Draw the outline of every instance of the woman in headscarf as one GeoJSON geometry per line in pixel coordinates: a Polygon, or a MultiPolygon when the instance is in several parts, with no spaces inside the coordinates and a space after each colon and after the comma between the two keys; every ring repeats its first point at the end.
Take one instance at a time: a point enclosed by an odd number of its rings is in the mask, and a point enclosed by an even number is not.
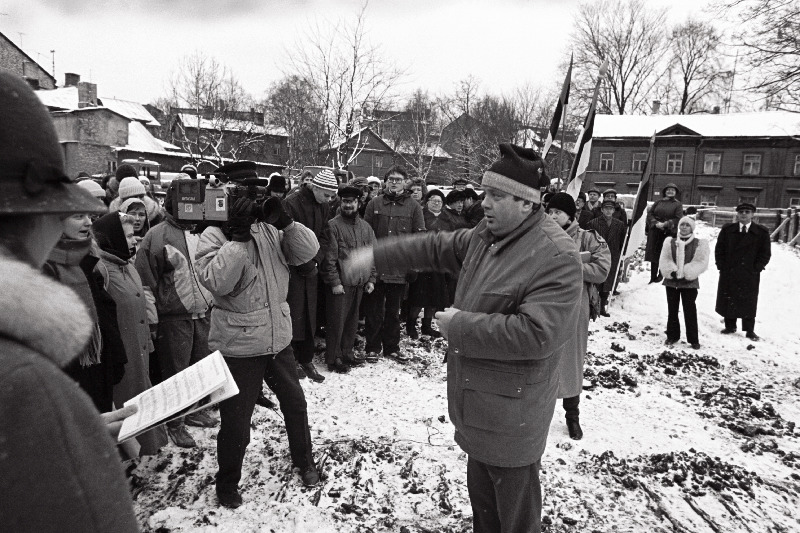
{"type": "MultiPolygon", "coordinates": [[[[113,394],[115,405],[120,406],[130,399],[152,386],[149,376],[149,353],[154,350],[148,323],[157,321],[155,307],[147,302],[140,277],[131,260],[136,243],[132,217],[115,212],[107,214],[93,223],[92,227],[100,252],[100,262],[95,269],[102,277],[106,289],[114,300],[117,308],[117,319],[128,360],[124,377],[114,389],[113,394]]],[[[140,455],[153,455],[167,443],[167,433],[162,425],[136,437],[141,446],[140,455]]]]}
{"type": "Polygon", "coordinates": [[[120,204],[120,213],[129,215],[133,220],[134,235],[136,240],[136,247],[139,244],[151,227],[148,217],[146,205],[143,200],[136,198],[129,198],[120,204]]]}
{"type": "Polygon", "coordinates": [[[92,335],[90,341],[71,365],[65,368],[66,373],[72,377],[91,398],[100,412],[112,411],[113,401],[112,392],[114,384],[119,383],[124,374],[126,357],[116,318],[116,306],[114,301],[104,289],[102,279],[98,280],[93,271],[99,260],[98,251],[91,234],[91,222],[89,214],[71,214],[61,218],[64,225],[62,236],[50,254],[43,268],[44,273],[72,289],[85,305],[93,322],[92,335]]]}
{"type": "Polygon", "coordinates": [[[678,233],[676,237],[666,237],[660,254],[659,269],[664,279],[663,284],[666,288],[668,307],[667,335],[666,344],[671,346],[680,339],[681,333],[678,312],[682,300],[687,341],[693,349],[700,349],[697,320],[696,302],[699,286],[699,276],[707,269],[710,255],[708,242],[703,239],[698,239],[694,237],[695,220],[685,215],[678,223],[678,233]]]}

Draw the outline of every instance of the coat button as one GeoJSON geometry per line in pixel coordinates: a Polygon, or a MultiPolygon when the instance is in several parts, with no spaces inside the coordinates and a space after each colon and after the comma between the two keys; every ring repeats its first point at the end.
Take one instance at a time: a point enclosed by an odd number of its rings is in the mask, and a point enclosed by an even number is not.
{"type": "Polygon", "coordinates": [[[140,297],[140,293],[137,292],[136,295],[136,297],[140,297]]]}
{"type": "Polygon", "coordinates": [[[517,390],[518,393],[521,393],[522,391],[521,387],[520,389],[519,387],[517,390]]]}
{"type": "Polygon", "coordinates": [[[458,348],[454,348],[454,353],[459,353],[459,349],[458,348]]]}
{"type": "Polygon", "coordinates": [[[465,381],[465,383],[469,383],[470,382],[469,378],[466,378],[465,381]]]}

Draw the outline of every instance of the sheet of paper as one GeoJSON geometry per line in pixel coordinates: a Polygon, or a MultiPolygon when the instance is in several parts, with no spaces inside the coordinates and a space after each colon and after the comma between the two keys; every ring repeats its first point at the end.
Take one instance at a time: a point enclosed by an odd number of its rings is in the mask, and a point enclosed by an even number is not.
{"type": "MultiPolygon", "coordinates": [[[[223,386],[227,380],[233,381],[222,354],[218,350],[197,363],[157,385],[145,391],[128,401],[124,405],[137,404],[138,412],[123,421],[118,439],[119,443],[136,435],[164,421],[186,409],[223,386]]],[[[234,382],[233,388],[238,392],[234,382]]]]}

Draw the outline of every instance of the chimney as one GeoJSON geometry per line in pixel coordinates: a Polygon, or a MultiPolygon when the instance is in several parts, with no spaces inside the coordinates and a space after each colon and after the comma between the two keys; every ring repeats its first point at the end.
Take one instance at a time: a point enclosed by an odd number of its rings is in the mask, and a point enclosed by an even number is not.
{"type": "Polygon", "coordinates": [[[714,106],[712,110],[712,114],[720,114],[720,106],[714,106]]]}
{"type": "Polygon", "coordinates": [[[64,86],[69,87],[76,86],[80,81],[80,75],[73,73],[65,73],[65,81],[64,86]]]}
{"type": "Polygon", "coordinates": [[[97,107],[97,84],[86,82],[77,82],[78,92],[78,108],[93,107],[97,107]]]}
{"type": "Polygon", "coordinates": [[[661,104],[660,100],[653,100],[652,105],[652,115],[656,115],[659,113],[661,104]]]}

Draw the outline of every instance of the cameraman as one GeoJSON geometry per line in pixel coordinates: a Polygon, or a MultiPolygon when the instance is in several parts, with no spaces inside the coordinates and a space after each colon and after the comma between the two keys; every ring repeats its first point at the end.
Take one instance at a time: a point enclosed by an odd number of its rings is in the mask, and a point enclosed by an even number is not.
{"type": "MultiPolygon", "coordinates": [[[[289,306],[286,301],[289,277],[288,265],[305,264],[317,254],[319,244],[312,231],[291,219],[282,207],[280,199],[272,197],[260,202],[246,197],[230,197],[229,222],[220,227],[208,227],[201,236],[196,255],[195,265],[200,282],[212,293],[214,300],[209,333],[209,348],[222,352],[240,393],[220,403],[221,425],[217,441],[219,470],[216,476],[216,491],[221,505],[234,509],[243,503],[238,488],[245,450],[249,442],[251,418],[264,376],[279,401],[285,422],[293,466],[299,468],[304,485],[313,486],[319,479],[313,459],[305,396],[298,380],[291,346],[292,332],[289,306]]],[[[255,177],[255,163],[236,162],[217,169],[233,180],[255,177]]]]}

